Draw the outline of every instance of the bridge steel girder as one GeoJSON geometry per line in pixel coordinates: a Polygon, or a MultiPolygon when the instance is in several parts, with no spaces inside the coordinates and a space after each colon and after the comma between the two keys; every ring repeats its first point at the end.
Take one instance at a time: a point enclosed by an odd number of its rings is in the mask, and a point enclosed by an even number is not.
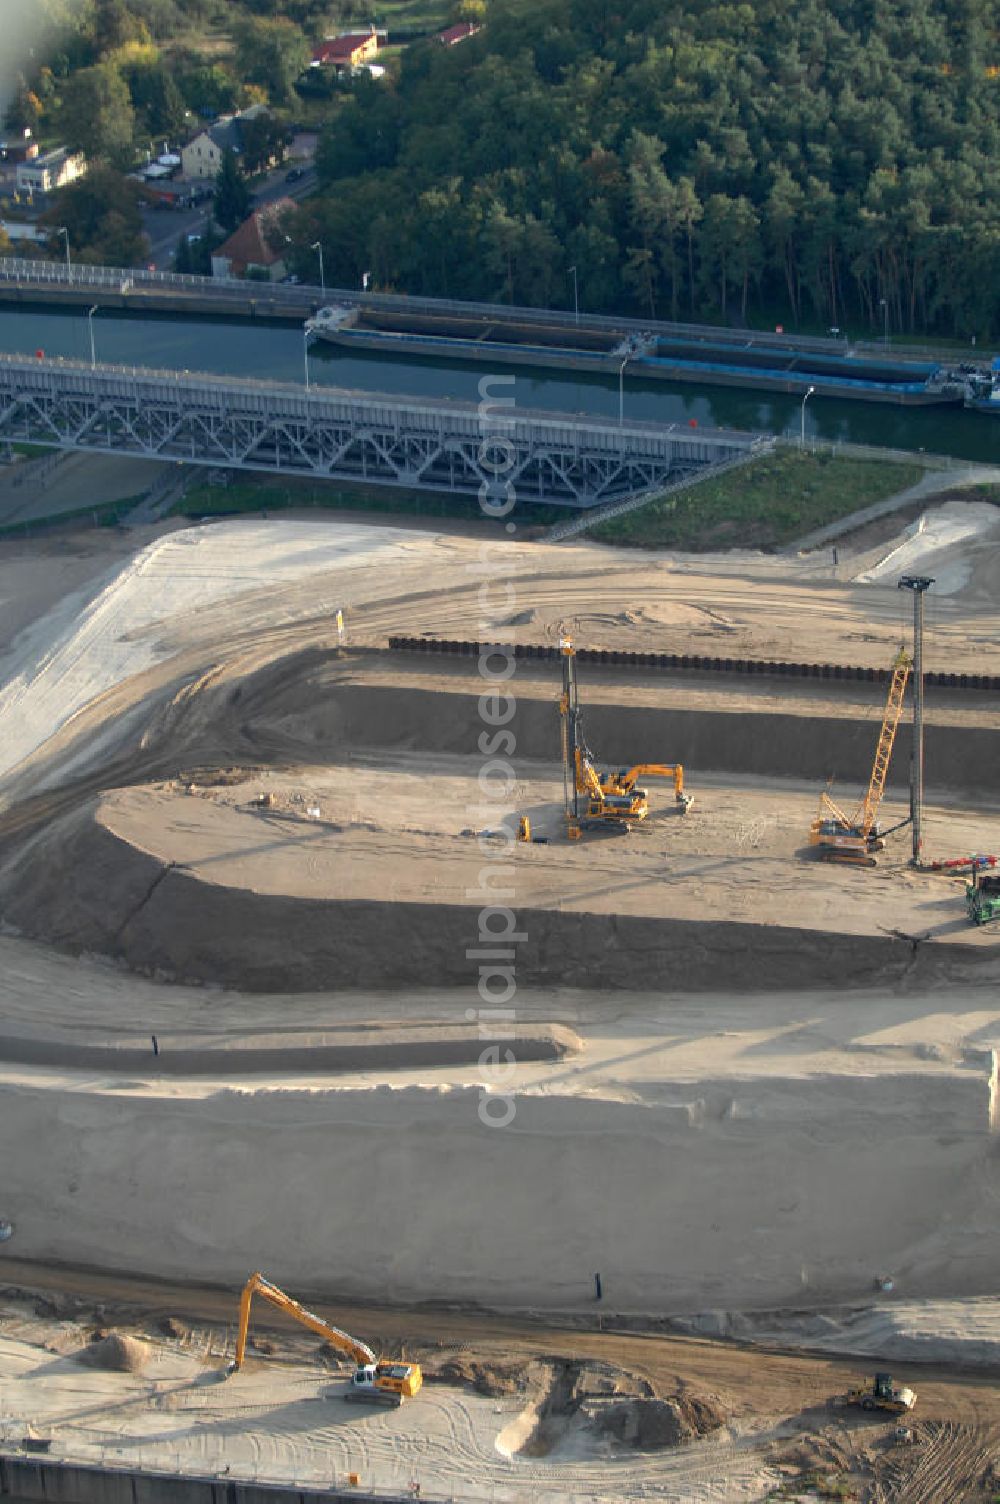
{"type": "Polygon", "coordinates": [[[75,451],[120,454],[209,466],[453,493],[491,500],[501,512],[510,498],[583,508],[645,492],[698,468],[738,456],[770,443],[768,437],[735,431],[612,421],[506,408],[497,400],[480,405],[179,373],[0,355],[0,441],[46,444],[75,451]]]}

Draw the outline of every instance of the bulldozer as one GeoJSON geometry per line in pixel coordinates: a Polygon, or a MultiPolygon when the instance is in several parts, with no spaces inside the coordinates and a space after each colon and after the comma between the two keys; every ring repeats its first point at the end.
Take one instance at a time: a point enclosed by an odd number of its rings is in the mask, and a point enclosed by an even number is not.
{"type": "Polygon", "coordinates": [[[819,856],[824,860],[870,867],[877,867],[877,853],[885,848],[885,836],[891,832],[882,830],[878,823],[878,812],[882,801],[897,730],[902,713],[912,662],[907,652],[901,648],[892,666],[892,674],[868,789],[857,808],[847,815],[825,790],[821,797],[819,811],[810,828],[810,844],[819,848],[819,856]]]}
{"type": "Polygon", "coordinates": [[[844,1397],[843,1404],[857,1406],[866,1411],[882,1411],[896,1415],[906,1414],[914,1408],[917,1397],[915,1391],[905,1386],[894,1386],[891,1374],[878,1371],[870,1384],[851,1391],[844,1397]]]}
{"type": "Polygon", "coordinates": [[[405,1398],[414,1397],[422,1385],[422,1373],[419,1365],[403,1361],[397,1362],[380,1359],[369,1346],[309,1311],[260,1273],[255,1271],[250,1277],[241,1293],[235,1356],[226,1371],[227,1377],[242,1368],[245,1356],[253,1296],[259,1295],[309,1329],[322,1337],[335,1349],[353,1359],[356,1365],[345,1400],[398,1407],[405,1398]]]}
{"type": "Polygon", "coordinates": [[[568,839],[578,839],[584,829],[601,829],[618,833],[629,833],[633,824],[645,820],[649,813],[648,792],[638,784],[640,779],[663,778],[673,783],[675,803],[682,814],[686,812],[694,800],[684,789],[684,770],[681,764],[640,763],[629,767],[603,773],[599,772],[584,739],[576,678],[575,651],[571,638],[560,641],[563,672],[563,682],[559,705],[561,731],[565,813],[568,839]]]}

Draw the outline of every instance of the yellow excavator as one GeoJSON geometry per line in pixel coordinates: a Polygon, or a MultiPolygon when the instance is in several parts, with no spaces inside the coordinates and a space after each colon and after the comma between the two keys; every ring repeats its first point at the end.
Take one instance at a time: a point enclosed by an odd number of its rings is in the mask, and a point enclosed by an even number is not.
{"type": "MultiPolygon", "coordinates": [[[[872,867],[877,865],[877,852],[884,850],[886,832],[880,829],[877,818],[883,796],[897,730],[903,709],[906,689],[912,667],[912,659],[902,647],[893,663],[886,705],[867,792],[853,813],[846,815],[825,790],[821,797],[819,811],[810,828],[810,844],[818,847],[820,857],[825,860],[872,867]]],[[[891,829],[897,829],[909,822],[905,820],[891,829]]]]}
{"type": "Polygon", "coordinates": [[[324,1338],[332,1347],[353,1359],[356,1365],[345,1399],[398,1407],[404,1398],[414,1397],[422,1385],[422,1373],[419,1365],[406,1362],[394,1362],[379,1359],[370,1347],[309,1311],[258,1272],[254,1272],[249,1278],[241,1294],[235,1358],[226,1371],[228,1375],[238,1371],[244,1362],[253,1296],[259,1295],[306,1327],[324,1338]]]}
{"type": "Polygon", "coordinates": [[[575,650],[571,638],[561,638],[563,682],[559,703],[564,781],[564,801],[568,838],[578,840],[584,828],[602,828],[625,832],[649,815],[648,792],[637,785],[639,779],[661,777],[673,781],[675,802],[683,814],[694,801],[684,790],[684,770],[680,764],[640,764],[601,774],[593,763],[592,755],[583,738],[575,665],[575,650]]]}

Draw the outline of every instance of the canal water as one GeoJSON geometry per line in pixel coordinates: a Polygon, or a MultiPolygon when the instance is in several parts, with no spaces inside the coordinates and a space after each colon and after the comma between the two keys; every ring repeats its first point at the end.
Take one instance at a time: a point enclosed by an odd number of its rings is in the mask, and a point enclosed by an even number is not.
{"type": "MultiPolygon", "coordinates": [[[[616,376],[501,367],[494,373],[480,363],[440,362],[425,358],[388,359],[380,355],[346,351],[317,341],[310,344],[308,355],[310,382],[354,390],[477,401],[483,375],[515,378],[509,385],[495,380],[490,388],[494,399],[512,395],[518,407],[617,418],[619,394],[616,376]]],[[[92,320],[97,361],[299,382],[304,380],[304,341],[301,327],[237,321],[125,314],[103,309],[92,320]]],[[[917,450],[1000,464],[1000,419],[951,407],[912,408],[830,399],[814,394],[806,405],[806,435],[821,440],[917,450]]],[[[662,423],[686,422],[799,435],[803,404],[793,396],[726,387],[707,387],[633,379],[625,371],[624,406],[626,417],[662,423]]],[[[91,359],[87,312],[33,308],[0,310],[0,351],[91,359]]]]}

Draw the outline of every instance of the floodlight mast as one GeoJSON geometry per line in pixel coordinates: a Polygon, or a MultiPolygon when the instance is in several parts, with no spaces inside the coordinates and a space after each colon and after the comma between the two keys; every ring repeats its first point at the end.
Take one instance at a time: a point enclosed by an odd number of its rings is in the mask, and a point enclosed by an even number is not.
{"type": "Polygon", "coordinates": [[[922,860],[922,815],[924,784],[924,715],[923,652],[924,594],[934,582],[933,577],[903,575],[898,582],[898,588],[910,590],[913,594],[914,613],[913,688],[913,747],[911,765],[910,804],[912,835],[912,865],[919,866],[922,860]]]}

